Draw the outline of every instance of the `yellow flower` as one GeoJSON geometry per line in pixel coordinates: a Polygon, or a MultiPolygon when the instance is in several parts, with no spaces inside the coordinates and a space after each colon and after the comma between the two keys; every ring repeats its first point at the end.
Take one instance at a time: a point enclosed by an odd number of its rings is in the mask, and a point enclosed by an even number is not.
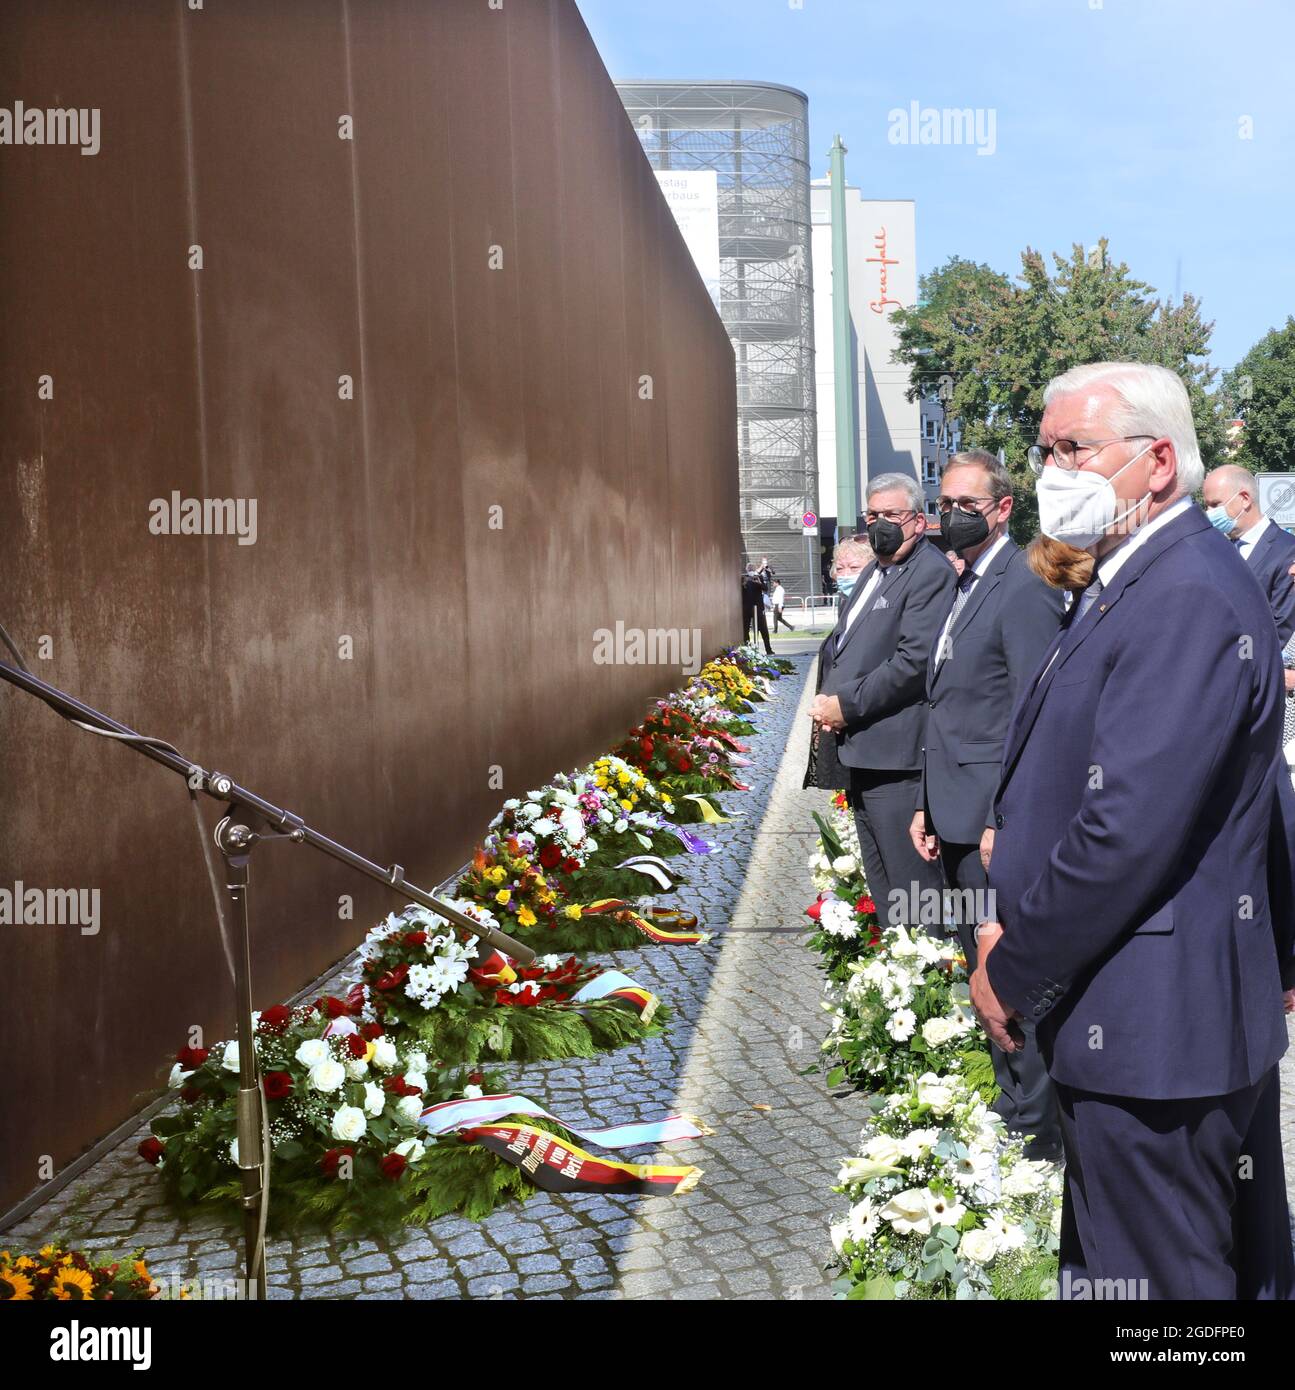
{"type": "Polygon", "coordinates": [[[51,1261],[58,1259],[62,1253],[59,1247],[52,1244],[46,1244],[38,1253],[41,1258],[51,1261]]]}
{"type": "Polygon", "coordinates": [[[133,1267],[137,1278],[148,1279],[151,1283],[151,1277],[143,1260],[134,1260],[133,1267]]]}
{"type": "Polygon", "coordinates": [[[579,921],[582,916],[582,906],[579,904],[571,904],[565,910],[565,914],[568,918],[579,921]]]}
{"type": "Polygon", "coordinates": [[[12,1269],[5,1268],[0,1271],[0,1301],[31,1301],[33,1296],[33,1283],[27,1276],[12,1269]]]}
{"type": "Polygon", "coordinates": [[[53,1297],[61,1301],[79,1301],[88,1299],[92,1296],[93,1283],[91,1275],[86,1271],[73,1268],[61,1269],[49,1289],[53,1297]]]}
{"type": "Polygon", "coordinates": [[[531,909],[527,906],[523,906],[518,913],[518,922],[521,927],[529,927],[535,925],[537,918],[531,909]]]}
{"type": "Polygon", "coordinates": [[[632,810],[632,802],[628,800],[622,800],[618,803],[623,809],[624,811],[629,812],[632,810]]]}
{"type": "Polygon", "coordinates": [[[502,883],[507,876],[504,868],[500,866],[496,866],[487,870],[484,875],[487,880],[494,884],[502,883]]]}
{"type": "Polygon", "coordinates": [[[507,905],[511,897],[511,891],[505,887],[495,894],[495,901],[501,905],[507,905]]]}
{"type": "Polygon", "coordinates": [[[622,785],[627,785],[630,779],[628,772],[622,770],[618,775],[617,780],[622,785]]]}
{"type": "Polygon", "coordinates": [[[21,1256],[14,1264],[14,1268],[21,1271],[29,1270],[37,1268],[37,1261],[28,1256],[21,1256]]]}

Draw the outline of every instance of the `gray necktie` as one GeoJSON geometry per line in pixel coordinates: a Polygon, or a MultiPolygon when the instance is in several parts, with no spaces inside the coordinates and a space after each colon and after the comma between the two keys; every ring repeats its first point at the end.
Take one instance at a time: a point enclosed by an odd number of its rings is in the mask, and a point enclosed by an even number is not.
{"type": "Polygon", "coordinates": [[[1095,577],[1092,583],[1088,586],[1080,597],[1076,614],[1074,620],[1074,624],[1078,624],[1101,593],[1104,587],[1100,577],[1095,577]]]}
{"type": "Polygon", "coordinates": [[[951,654],[952,635],[960,614],[970,595],[971,590],[978,576],[975,571],[968,569],[959,581],[951,618],[936,654],[936,667],[951,654]]]}

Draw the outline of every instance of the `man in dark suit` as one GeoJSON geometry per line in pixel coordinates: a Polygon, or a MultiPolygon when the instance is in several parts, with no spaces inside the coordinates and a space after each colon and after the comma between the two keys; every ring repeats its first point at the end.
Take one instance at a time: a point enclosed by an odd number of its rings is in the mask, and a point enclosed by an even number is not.
{"type": "Polygon", "coordinates": [[[1257,481],[1252,473],[1238,465],[1223,465],[1211,471],[1205,478],[1202,493],[1210,522],[1233,541],[1265,593],[1278,628],[1280,643],[1284,648],[1295,629],[1295,586],[1289,573],[1295,558],[1295,538],[1264,515],[1259,505],[1257,481]]]}
{"type": "Polygon", "coordinates": [[[952,600],[955,580],[951,566],[925,538],[924,496],[913,477],[889,473],[870,480],[865,521],[875,561],[863,571],[840,612],[827,668],[810,716],[838,735],[839,760],[851,770],[851,798],[868,885],[883,922],[911,925],[924,921],[923,907],[933,896],[937,905],[943,884],[939,866],[919,856],[908,833],[920,781],[925,722],[925,674],[934,642],[952,600]]]}
{"type": "Polygon", "coordinates": [[[1241,560],[1190,501],[1202,473],[1187,393],[1176,374],[1146,364],[1093,364],[1068,371],[1047,389],[1039,443],[1032,451],[1044,534],[1090,551],[1096,572],[1013,713],[994,810],[997,829],[989,872],[1000,920],[982,925],[971,999],[991,1039],[1009,1050],[1020,1046],[1020,1018],[1031,1018],[1057,1092],[1067,1167],[1060,1253],[1062,1297],[1291,1298],[1295,1290],[1279,1124],[1277,1064],[1287,1045],[1281,989],[1295,982],[1289,911],[1289,867],[1268,863],[1278,847],[1274,818],[1282,686],[1277,637],[1267,606],[1241,560]]]}
{"type": "MultiPolygon", "coordinates": [[[[981,850],[992,847],[992,809],[1007,728],[1014,702],[1058,632],[1065,611],[1061,593],[1039,580],[1007,533],[1013,502],[1010,474],[992,453],[976,449],[952,456],[943,473],[939,505],[946,542],[966,562],[956,593],[931,654],[926,676],[927,716],[921,789],[909,834],[923,859],[941,862],[949,891],[947,898],[970,971],[977,965],[974,931],[978,922],[997,915],[986,906],[988,881],[981,850]]],[[[1060,1134],[1052,1088],[1028,1021],[1023,1051],[1011,1054],[992,1048],[995,1075],[1002,1093],[994,1106],[1011,1131],[1034,1136],[1026,1151],[1031,1158],[1061,1158],[1060,1134]]]]}
{"type": "Polygon", "coordinates": [[[768,629],[764,601],[765,591],[754,565],[748,566],[742,578],[742,590],[744,641],[754,644],[757,631],[763,642],[766,654],[773,655],[768,629]]]}

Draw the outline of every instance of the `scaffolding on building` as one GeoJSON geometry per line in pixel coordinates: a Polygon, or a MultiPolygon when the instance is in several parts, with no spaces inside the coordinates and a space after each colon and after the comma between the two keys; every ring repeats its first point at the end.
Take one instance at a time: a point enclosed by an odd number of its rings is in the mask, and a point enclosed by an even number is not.
{"type": "Polygon", "coordinates": [[[734,82],[618,81],[618,92],[655,170],[714,170],[718,176],[721,316],[734,346],[737,376],[741,525],[747,560],[768,558],[790,595],[808,596],[820,588],[817,537],[803,536],[802,516],[817,509],[817,478],[807,97],[788,87],[734,82]]]}

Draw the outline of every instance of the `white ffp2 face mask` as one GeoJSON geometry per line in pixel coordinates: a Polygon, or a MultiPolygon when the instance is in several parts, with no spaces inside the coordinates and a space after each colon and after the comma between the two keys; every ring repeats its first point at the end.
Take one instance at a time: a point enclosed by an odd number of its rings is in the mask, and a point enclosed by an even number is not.
{"type": "Polygon", "coordinates": [[[1117,515],[1119,500],[1112,481],[1153,447],[1148,446],[1136,454],[1109,478],[1088,470],[1067,471],[1054,466],[1046,467],[1035,483],[1041,530],[1047,536],[1080,549],[1088,549],[1149,499],[1150,491],[1117,515]]]}

